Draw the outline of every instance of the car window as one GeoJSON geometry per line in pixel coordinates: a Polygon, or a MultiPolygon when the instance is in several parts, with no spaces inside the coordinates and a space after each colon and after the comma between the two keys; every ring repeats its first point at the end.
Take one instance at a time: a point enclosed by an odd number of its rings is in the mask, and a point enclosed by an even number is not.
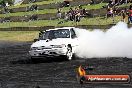
{"type": "Polygon", "coordinates": [[[54,30],[53,33],[55,38],[70,38],[70,33],[69,29],[60,29],[58,30],[54,30]]]}
{"type": "Polygon", "coordinates": [[[53,30],[47,31],[44,33],[42,38],[40,39],[47,40],[45,39],[50,39],[63,38],[70,38],[70,33],[69,29],[59,29],[57,30],[53,30]]]}

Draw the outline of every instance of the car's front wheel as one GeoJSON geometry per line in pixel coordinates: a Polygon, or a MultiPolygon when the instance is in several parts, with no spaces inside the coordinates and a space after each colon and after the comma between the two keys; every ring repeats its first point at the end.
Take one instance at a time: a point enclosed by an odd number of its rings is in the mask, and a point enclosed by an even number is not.
{"type": "Polygon", "coordinates": [[[68,61],[72,60],[73,56],[72,49],[69,45],[67,48],[66,58],[68,61]]]}
{"type": "Polygon", "coordinates": [[[36,58],[32,57],[30,57],[32,62],[36,62],[36,58]]]}
{"type": "Polygon", "coordinates": [[[41,61],[41,59],[39,58],[31,57],[31,61],[34,63],[37,63],[41,61]]]}

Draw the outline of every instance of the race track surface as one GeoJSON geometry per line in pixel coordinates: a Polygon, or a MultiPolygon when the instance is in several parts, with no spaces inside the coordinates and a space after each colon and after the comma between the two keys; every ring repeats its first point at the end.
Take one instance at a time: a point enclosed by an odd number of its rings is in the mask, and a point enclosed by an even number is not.
{"type": "Polygon", "coordinates": [[[80,65],[88,66],[92,66],[94,69],[91,71],[89,71],[89,74],[130,74],[132,77],[132,59],[124,58],[93,58],[85,59],[87,58],[77,59],[72,61],[68,61],[58,60],[59,59],[64,59],[62,58],[57,58],[55,59],[47,58],[47,60],[40,60],[39,62],[35,63],[30,60],[30,55],[29,57],[28,51],[30,48],[31,43],[21,43],[5,42],[1,41],[0,44],[0,88],[34,88],[37,86],[39,86],[41,88],[132,88],[132,83],[128,84],[123,84],[101,83],[93,83],[80,85],[77,81],[76,78],[76,68],[80,65]]]}

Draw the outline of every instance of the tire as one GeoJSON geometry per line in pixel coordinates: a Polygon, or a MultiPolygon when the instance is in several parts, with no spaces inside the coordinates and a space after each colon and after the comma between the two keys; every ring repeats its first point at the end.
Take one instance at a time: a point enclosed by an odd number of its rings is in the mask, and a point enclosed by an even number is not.
{"type": "Polygon", "coordinates": [[[69,61],[72,60],[73,56],[72,49],[69,45],[67,48],[66,59],[67,60],[69,61]]]}
{"type": "Polygon", "coordinates": [[[38,59],[33,57],[31,57],[31,61],[34,63],[37,63],[38,61],[38,59]]]}
{"type": "Polygon", "coordinates": [[[32,57],[30,57],[32,62],[34,62],[35,59],[32,57]]]}

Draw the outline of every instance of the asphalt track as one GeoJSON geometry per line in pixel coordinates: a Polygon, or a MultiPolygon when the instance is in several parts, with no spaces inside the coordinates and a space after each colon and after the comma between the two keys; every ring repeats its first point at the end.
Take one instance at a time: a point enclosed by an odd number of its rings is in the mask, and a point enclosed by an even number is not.
{"type": "Polygon", "coordinates": [[[47,60],[40,60],[39,62],[35,63],[31,61],[29,56],[28,51],[30,47],[31,43],[25,43],[7,42],[1,41],[0,44],[0,88],[34,88],[37,86],[39,86],[41,88],[132,88],[132,82],[127,84],[123,84],[101,83],[93,83],[80,85],[76,80],[76,71],[75,69],[80,65],[88,66],[92,66],[94,69],[91,71],[89,71],[89,74],[130,74],[132,77],[132,59],[124,58],[93,58],[85,59],[87,58],[78,59],[71,61],[64,61],[59,59],[64,59],[62,58],[57,58],[55,59],[47,58],[47,60]]]}

